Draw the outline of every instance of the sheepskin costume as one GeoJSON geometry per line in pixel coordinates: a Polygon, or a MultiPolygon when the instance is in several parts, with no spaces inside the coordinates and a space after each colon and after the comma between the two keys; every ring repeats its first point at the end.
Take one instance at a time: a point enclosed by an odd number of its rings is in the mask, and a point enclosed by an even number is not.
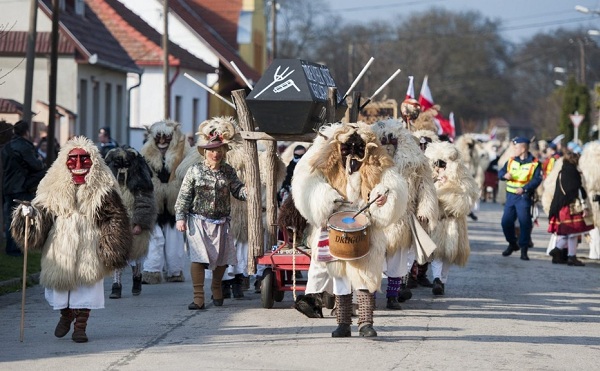
{"type": "Polygon", "coordinates": [[[589,259],[600,259],[600,235],[597,230],[600,228],[600,200],[594,201],[594,199],[600,198],[600,171],[597,166],[600,162],[600,141],[588,142],[584,147],[583,152],[578,163],[584,179],[584,184],[593,215],[594,224],[596,228],[590,232],[592,239],[590,243],[590,248],[589,259]]]}
{"type": "Polygon", "coordinates": [[[336,297],[338,327],[331,335],[335,337],[345,337],[350,335],[353,290],[358,290],[359,314],[359,330],[362,336],[377,336],[372,327],[373,321],[374,298],[372,294],[380,288],[385,252],[389,243],[385,229],[399,220],[406,211],[408,186],[394,165],[393,160],[381,145],[376,135],[368,125],[360,122],[349,124],[334,124],[322,127],[313,145],[297,164],[292,182],[292,195],[297,209],[310,223],[312,232],[309,238],[309,244],[313,250],[313,260],[320,240],[322,228],[327,226],[329,217],[339,209],[354,210],[362,208],[370,201],[387,192],[387,202],[380,207],[373,203],[366,211],[370,221],[368,229],[369,252],[366,256],[353,260],[334,260],[327,263],[327,270],[334,282],[334,293],[336,297]],[[359,141],[364,144],[364,153],[350,151],[344,162],[342,151],[350,143],[357,144],[359,141]],[[360,167],[356,168],[356,162],[361,162],[360,167]],[[347,206],[338,201],[347,201],[347,206]]]}
{"type": "MultiPolygon", "coordinates": [[[[558,177],[563,165],[564,159],[561,157],[556,160],[556,161],[551,171],[543,181],[543,191],[541,199],[542,205],[544,212],[548,215],[550,210],[550,206],[552,202],[556,188],[556,184],[558,177]]],[[[584,178],[587,186],[587,175],[584,175],[584,178]]],[[[581,165],[581,158],[579,162],[581,165]]]]}
{"type": "Polygon", "coordinates": [[[409,128],[411,131],[426,130],[432,131],[437,134],[438,130],[435,120],[435,116],[437,116],[439,108],[439,105],[434,105],[433,107],[425,111],[420,112],[419,116],[413,121],[411,127],[409,128]]]}
{"type": "Polygon", "coordinates": [[[459,151],[464,164],[471,173],[475,180],[480,190],[482,190],[485,178],[485,172],[490,162],[489,156],[479,141],[471,134],[465,134],[458,137],[454,143],[459,151]]]}
{"type": "Polygon", "coordinates": [[[418,146],[418,138],[402,127],[402,122],[392,119],[373,123],[372,128],[381,143],[388,143],[383,146],[393,158],[395,166],[408,185],[408,200],[407,211],[399,221],[385,230],[390,244],[387,248],[387,253],[391,254],[399,249],[409,249],[412,244],[413,237],[409,223],[414,215],[425,221],[422,225],[426,231],[431,232],[437,223],[438,217],[438,203],[431,170],[428,160],[418,146]],[[395,147],[389,143],[393,140],[397,143],[395,147]]]}
{"type": "Polygon", "coordinates": [[[435,259],[440,259],[446,263],[463,266],[467,263],[470,252],[466,217],[470,212],[472,206],[479,196],[479,188],[471,175],[463,163],[459,152],[453,144],[447,142],[431,143],[426,149],[425,154],[433,170],[434,182],[439,204],[439,222],[431,236],[437,247],[433,255],[435,259]],[[435,169],[434,165],[439,159],[446,163],[445,171],[438,173],[435,169]]]}
{"type": "Polygon", "coordinates": [[[181,131],[181,124],[171,121],[161,120],[146,128],[148,133],[148,139],[142,148],[140,152],[148,164],[152,172],[152,180],[157,208],[157,220],[150,243],[148,256],[144,263],[143,281],[151,285],[162,282],[162,272],[165,268],[167,281],[180,282],[184,280],[183,272],[184,264],[184,258],[183,235],[175,229],[175,212],[174,207],[181,185],[182,179],[176,178],[176,170],[184,158],[190,147],[185,135],[181,131]],[[154,140],[159,136],[164,136],[172,138],[168,144],[160,144],[166,146],[166,152],[164,156],[159,148],[159,144],[154,140]]]}
{"type": "MultiPolygon", "coordinates": [[[[118,181],[123,201],[131,221],[131,226],[133,233],[133,242],[129,254],[129,263],[132,268],[133,294],[138,296],[141,292],[141,283],[142,279],[141,268],[143,261],[148,252],[148,247],[157,216],[156,202],[154,198],[152,179],[152,172],[143,157],[134,148],[125,145],[109,150],[104,160],[118,181]]],[[[110,298],[121,298],[121,281],[123,269],[114,271],[112,292],[110,298]]]]}
{"type": "MultiPolygon", "coordinates": [[[[104,308],[103,278],[114,270],[125,267],[132,243],[132,237],[127,210],[123,204],[116,179],[102,159],[96,145],[90,140],[84,137],[75,137],[66,143],[61,149],[56,160],[40,183],[32,205],[35,211],[33,217],[34,224],[29,233],[28,249],[42,251],[40,283],[46,288],[46,298],[55,309],[72,308],[104,308]],[[70,151],[77,148],[85,150],[90,156],[92,164],[84,184],[76,185],[66,164],[70,151]],[[100,293],[90,293],[86,291],[99,289],[100,293]]],[[[24,246],[25,217],[21,215],[20,208],[15,208],[11,233],[19,245],[24,246]]]]}

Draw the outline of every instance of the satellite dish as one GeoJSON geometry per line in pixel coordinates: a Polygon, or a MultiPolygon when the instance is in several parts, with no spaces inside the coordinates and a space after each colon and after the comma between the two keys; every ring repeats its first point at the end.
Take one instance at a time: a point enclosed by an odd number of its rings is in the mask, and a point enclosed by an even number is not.
{"type": "Polygon", "coordinates": [[[92,65],[96,64],[98,60],[98,55],[95,53],[88,58],[88,63],[92,65]]]}

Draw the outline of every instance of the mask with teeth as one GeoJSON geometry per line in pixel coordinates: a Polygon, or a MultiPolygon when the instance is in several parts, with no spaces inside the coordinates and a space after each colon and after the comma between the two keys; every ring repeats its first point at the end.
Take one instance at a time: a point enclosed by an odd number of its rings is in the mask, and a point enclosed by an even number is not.
{"type": "Polygon", "coordinates": [[[67,162],[66,164],[71,173],[74,184],[80,185],[86,182],[85,178],[89,172],[92,166],[92,161],[89,153],[81,148],[75,148],[69,152],[67,162]]]}
{"type": "Polygon", "coordinates": [[[172,139],[172,134],[168,134],[160,133],[154,137],[155,142],[157,146],[161,152],[166,152],[169,146],[172,139]]]}

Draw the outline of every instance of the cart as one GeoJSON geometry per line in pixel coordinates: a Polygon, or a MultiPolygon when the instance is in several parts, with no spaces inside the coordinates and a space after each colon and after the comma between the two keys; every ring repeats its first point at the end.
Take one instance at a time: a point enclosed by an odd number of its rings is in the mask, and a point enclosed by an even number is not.
{"type": "Polygon", "coordinates": [[[272,252],[256,259],[257,264],[262,264],[267,266],[263,273],[261,284],[261,301],[263,308],[271,309],[275,302],[281,302],[284,297],[285,291],[292,291],[295,299],[295,291],[305,291],[307,280],[304,278],[296,279],[296,272],[308,272],[311,259],[310,250],[304,249],[298,246],[294,242],[291,249],[282,249],[287,244],[283,243],[272,252]]]}

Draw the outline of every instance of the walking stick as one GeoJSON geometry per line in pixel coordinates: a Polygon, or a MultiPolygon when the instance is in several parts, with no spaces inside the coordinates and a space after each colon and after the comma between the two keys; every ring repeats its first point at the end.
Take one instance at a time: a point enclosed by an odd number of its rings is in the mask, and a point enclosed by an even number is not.
{"type": "Polygon", "coordinates": [[[21,310],[20,333],[20,342],[23,342],[24,336],[24,319],[25,311],[24,313],[25,304],[26,288],[27,266],[28,244],[29,231],[30,221],[30,217],[28,213],[25,217],[25,231],[24,254],[23,268],[22,289],[22,297],[21,310]]]}

